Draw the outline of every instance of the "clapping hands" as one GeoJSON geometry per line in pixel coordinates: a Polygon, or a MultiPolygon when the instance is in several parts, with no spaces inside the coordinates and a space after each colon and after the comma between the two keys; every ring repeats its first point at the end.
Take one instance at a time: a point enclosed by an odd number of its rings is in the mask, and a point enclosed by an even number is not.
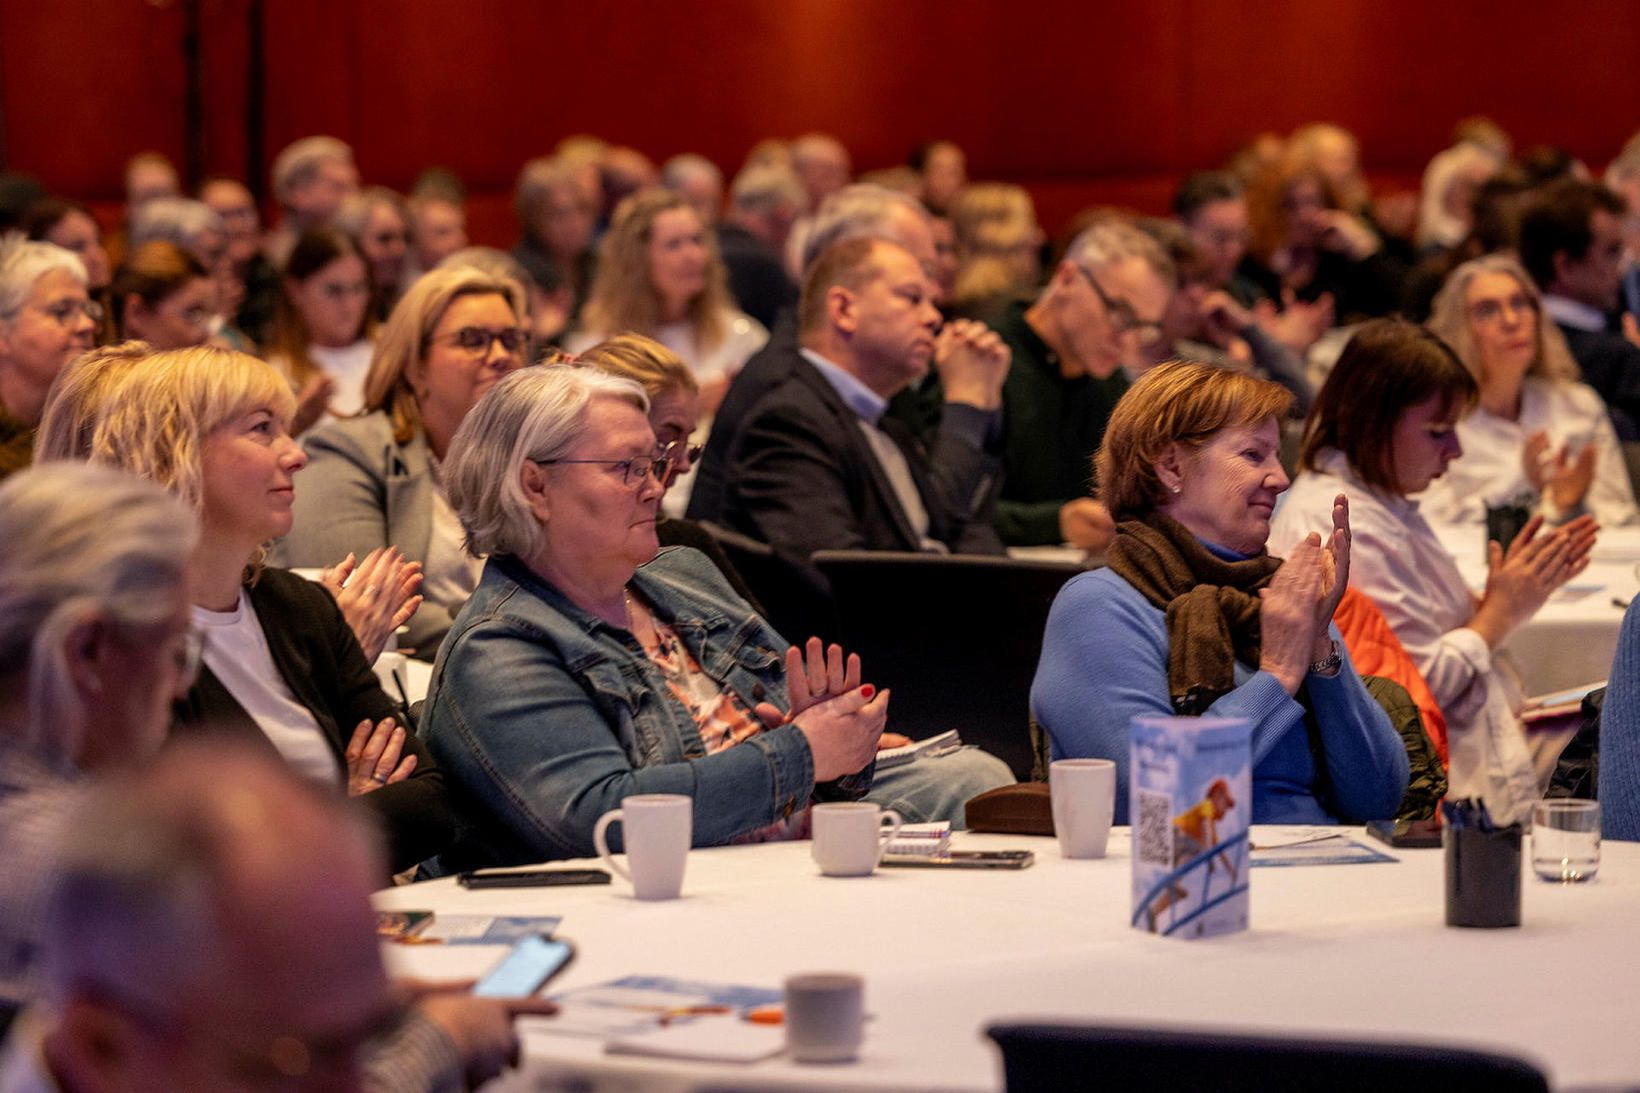
{"type": "Polygon", "coordinates": [[[384,649],[389,637],[413,616],[424,600],[417,592],[423,580],[421,562],[409,562],[397,548],[376,548],[359,564],[351,553],[338,564],[323,571],[320,582],[333,596],[362,648],[367,661],[374,662],[384,649]]]}
{"type": "Polygon", "coordinates": [[[1348,583],[1350,560],[1350,537],[1347,496],[1338,494],[1332,512],[1333,528],[1324,544],[1320,534],[1312,532],[1288,553],[1281,567],[1260,594],[1262,638],[1260,668],[1274,675],[1289,695],[1297,693],[1312,663],[1323,660],[1332,649],[1327,630],[1348,583]]]}

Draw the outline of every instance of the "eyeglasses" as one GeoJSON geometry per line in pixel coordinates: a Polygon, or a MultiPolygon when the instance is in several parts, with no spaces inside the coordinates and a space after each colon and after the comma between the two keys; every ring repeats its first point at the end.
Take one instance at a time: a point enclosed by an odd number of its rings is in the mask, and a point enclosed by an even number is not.
{"type": "Polygon", "coordinates": [[[704,445],[699,443],[690,444],[687,437],[681,437],[662,446],[662,455],[671,465],[680,461],[680,453],[688,464],[692,465],[699,460],[704,450],[704,445]]]}
{"type": "Polygon", "coordinates": [[[1537,301],[1526,293],[1516,293],[1504,299],[1488,299],[1480,301],[1472,306],[1470,310],[1471,317],[1475,322],[1486,323],[1495,322],[1502,318],[1506,310],[1513,314],[1523,314],[1537,311],[1537,301]]]}
{"type": "Polygon", "coordinates": [[[1089,271],[1078,263],[1072,263],[1092,288],[1106,310],[1111,325],[1119,334],[1132,333],[1141,346],[1154,345],[1162,336],[1162,329],[1159,323],[1140,319],[1125,301],[1114,299],[1107,294],[1089,271]]]}
{"type": "Polygon", "coordinates": [[[470,326],[459,329],[452,334],[428,339],[432,342],[441,342],[452,345],[475,356],[488,355],[492,343],[499,342],[506,353],[513,354],[520,352],[525,343],[526,336],[524,330],[514,327],[493,329],[470,326]]]}
{"type": "Polygon", "coordinates": [[[344,284],[333,283],[321,284],[320,289],[321,293],[327,300],[338,302],[358,296],[369,295],[370,289],[369,283],[362,281],[344,284]]]}
{"type": "Polygon", "coordinates": [[[67,327],[76,315],[83,314],[93,323],[100,322],[105,311],[98,302],[88,299],[66,298],[41,308],[44,312],[61,325],[67,327]]]}
{"type": "Polygon", "coordinates": [[[659,482],[664,483],[673,460],[667,453],[654,457],[635,457],[624,460],[562,459],[545,460],[530,458],[530,461],[543,466],[561,464],[576,464],[599,465],[621,469],[624,484],[629,486],[642,482],[651,475],[659,482]]]}

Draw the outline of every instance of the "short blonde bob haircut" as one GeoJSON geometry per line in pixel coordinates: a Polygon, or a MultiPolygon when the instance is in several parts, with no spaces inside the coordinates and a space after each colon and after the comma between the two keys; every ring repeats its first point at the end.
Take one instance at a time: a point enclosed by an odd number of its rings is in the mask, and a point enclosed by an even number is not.
{"type": "Polygon", "coordinates": [[[1536,349],[1527,374],[1554,382],[1578,382],[1581,372],[1557,326],[1545,319],[1541,294],[1530,276],[1515,258],[1502,254],[1493,254],[1470,260],[1454,269],[1435,298],[1428,328],[1450,346],[1464,366],[1482,383],[1486,380],[1471,334],[1467,293],[1475,278],[1486,273],[1501,273],[1511,276],[1530,301],[1536,324],[1536,349]]]}
{"type": "Polygon", "coordinates": [[[216,429],[253,410],[266,407],[287,425],[294,411],[294,398],[287,380],[275,367],[253,356],[221,348],[203,346],[155,353],[140,361],[140,367],[126,369],[122,378],[97,390],[99,406],[90,446],[91,460],[112,465],[161,484],[184,501],[195,513],[203,510],[203,454],[207,439],[216,429]]]}
{"type": "Polygon", "coordinates": [[[1116,519],[1140,518],[1160,508],[1169,496],[1155,468],[1165,452],[1173,443],[1197,451],[1224,428],[1256,425],[1273,418],[1278,422],[1291,410],[1292,394],[1278,384],[1201,362],[1174,360],[1151,369],[1123,395],[1113,411],[1094,463],[1099,496],[1116,519]]]}
{"type": "Polygon", "coordinates": [[[440,267],[417,277],[397,303],[381,330],[364,384],[363,402],[365,412],[386,411],[393,422],[395,440],[400,444],[409,443],[422,428],[422,420],[413,385],[413,375],[424,362],[435,330],[453,301],[464,296],[497,295],[505,299],[517,323],[525,311],[521,287],[510,279],[497,278],[467,266],[440,267]]]}
{"type": "MultiPolygon", "coordinates": [[[[599,250],[599,259],[591,290],[583,311],[582,328],[606,335],[624,331],[651,333],[660,325],[660,302],[653,282],[649,250],[654,222],[662,213],[682,208],[694,215],[694,209],[679,193],[657,189],[635,193],[618,204],[599,250]]],[[[688,318],[704,351],[716,348],[728,335],[725,313],[732,307],[724,267],[713,231],[702,226],[708,254],[704,288],[688,303],[688,318]]]]}
{"type": "Polygon", "coordinates": [[[451,442],[443,470],[448,497],[465,530],[465,547],[474,557],[506,554],[528,559],[541,542],[540,526],[522,489],[522,464],[564,458],[586,434],[589,406],[595,398],[615,398],[648,414],[649,400],[640,384],[590,368],[552,366],[521,369],[508,375],[486,392],[464,419],[451,442]]]}
{"type": "Polygon", "coordinates": [[[598,369],[603,372],[637,382],[652,401],[668,393],[682,390],[696,395],[700,386],[691,369],[676,353],[650,338],[636,334],[623,334],[602,342],[571,357],[561,357],[560,361],[598,369]]]}
{"type": "Polygon", "coordinates": [[[54,383],[44,407],[35,438],[34,461],[38,463],[54,460],[89,460],[98,414],[111,403],[108,395],[134,366],[153,354],[153,348],[143,340],[128,340],[111,345],[93,349],[72,361],[54,383]]]}

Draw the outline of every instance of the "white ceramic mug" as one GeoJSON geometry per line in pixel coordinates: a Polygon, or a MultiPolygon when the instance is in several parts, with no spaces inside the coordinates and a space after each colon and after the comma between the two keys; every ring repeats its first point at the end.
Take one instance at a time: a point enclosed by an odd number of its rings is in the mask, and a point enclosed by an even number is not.
{"type": "Polygon", "coordinates": [[[812,855],[824,874],[831,876],[866,876],[874,871],[883,852],[902,826],[903,820],[899,814],[869,802],[839,802],[818,804],[812,808],[812,855]]]}
{"type": "Polygon", "coordinates": [[[1104,857],[1113,820],[1116,782],[1114,761],[1104,759],[1060,759],[1050,763],[1050,795],[1055,831],[1063,857],[1071,859],[1095,859],[1104,857]]]}
{"type": "Polygon", "coordinates": [[[692,797],[670,793],[626,796],[620,808],[606,813],[599,818],[593,832],[593,842],[599,855],[611,870],[632,884],[636,897],[645,900],[673,899],[679,896],[692,833],[692,797]],[[607,845],[607,828],[616,821],[621,822],[624,847],[630,871],[615,860],[607,845]]]}
{"type": "Polygon", "coordinates": [[[785,1022],[788,1049],[793,1059],[799,1062],[843,1062],[856,1058],[861,1044],[864,1014],[863,999],[863,979],[857,975],[842,973],[811,973],[790,976],[785,983],[785,1022]]]}

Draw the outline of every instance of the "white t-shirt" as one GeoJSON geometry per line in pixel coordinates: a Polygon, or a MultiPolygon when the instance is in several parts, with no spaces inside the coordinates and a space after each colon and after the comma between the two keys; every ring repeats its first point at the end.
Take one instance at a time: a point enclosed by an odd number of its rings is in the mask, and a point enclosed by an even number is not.
{"type": "Polygon", "coordinates": [[[374,352],[374,344],[368,339],[363,339],[348,346],[339,348],[310,345],[308,351],[311,358],[336,385],[327,409],[332,416],[349,417],[361,412],[364,404],[364,384],[374,352]]]}
{"type": "Polygon", "coordinates": [[[298,772],[318,782],[333,785],[341,784],[341,767],[311,712],[296,700],[273,661],[262,626],[243,589],[234,610],[220,613],[195,606],[191,609],[193,620],[205,635],[203,663],[253,719],[283,757],[298,772]]]}

